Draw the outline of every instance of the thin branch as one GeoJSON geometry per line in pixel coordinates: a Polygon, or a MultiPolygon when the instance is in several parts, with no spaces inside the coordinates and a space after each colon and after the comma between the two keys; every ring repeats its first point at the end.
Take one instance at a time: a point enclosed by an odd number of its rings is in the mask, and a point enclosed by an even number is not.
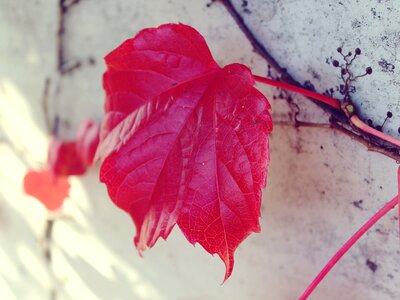
{"type": "Polygon", "coordinates": [[[66,16],[70,8],[79,3],[81,0],[59,0],[59,9],[58,7],[59,14],[59,18],[57,36],[57,69],[60,74],[63,75],[73,71],[81,66],[81,62],[77,62],[69,66],[65,58],[64,44],[65,34],[65,22],[66,16]]]}
{"type": "Polygon", "coordinates": [[[57,68],[60,73],[62,73],[62,68],[65,62],[64,55],[64,44],[65,24],[65,18],[66,10],[67,10],[64,5],[65,0],[59,0],[59,4],[58,8],[59,14],[58,24],[57,39],[57,68]]]}
{"type": "Polygon", "coordinates": [[[255,51],[263,57],[274,70],[278,73],[279,77],[283,79],[283,81],[295,84],[298,83],[287,73],[286,69],[282,68],[279,64],[269,53],[263,44],[255,37],[251,31],[245,24],[244,20],[241,15],[237,12],[230,0],[221,0],[222,3],[233,18],[253,47],[255,51]]]}
{"type": "Polygon", "coordinates": [[[399,147],[400,147],[400,140],[398,140],[388,135],[384,134],[384,133],[373,128],[368,125],[361,120],[357,115],[353,115],[350,119],[350,122],[359,129],[375,137],[379,138],[399,147]]]}
{"type": "Polygon", "coordinates": [[[49,292],[49,299],[52,300],[56,300],[58,295],[57,284],[57,280],[54,274],[52,267],[52,251],[53,231],[56,220],[51,216],[48,216],[46,223],[42,240],[42,246],[43,256],[45,260],[49,275],[53,282],[53,284],[49,292]]]}
{"type": "Polygon", "coordinates": [[[81,1],[79,0],[63,0],[63,6],[67,9],[68,9],[77,4],[81,1]]]}
{"type": "Polygon", "coordinates": [[[346,128],[344,124],[339,124],[335,121],[331,120],[330,124],[318,123],[310,123],[297,120],[295,122],[285,121],[274,121],[274,126],[290,126],[296,128],[303,127],[321,129],[332,129],[340,132],[346,135],[352,139],[365,146],[369,152],[374,152],[379,153],[398,161],[399,157],[397,149],[393,148],[387,148],[391,150],[384,149],[378,145],[375,144],[371,141],[366,139],[362,136],[354,134],[354,132],[346,128]]]}
{"type": "Polygon", "coordinates": [[[52,125],[51,124],[51,120],[49,112],[49,95],[50,79],[48,78],[46,78],[43,91],[42,100],[42,106],[45,122],[47,133],[50,134],[51,132],[52,125]]]}
{"type": "Polygon", "coordinates": [[[82,65],[83,64],[79,61],[76,62],[69,65],[67,64],[63,64],[61,69],[60,72],[63,75],[73,72],[74,70],[79,69],[82,65]]]}
{"type": "Polygon", "coordinates": [[[333,129],[337,130],[344,134],[348,136],[352,139],[358,142],[366,147],[368,151],[373,152],[379,153],[393,159],[394,160],[398,161],[400,156],[397,148],[389,147],[382,148],[380,144],[377,144],[364,136],[356,134],[355,132],[348,129],[343,126],[343,124],[339,124],[335,122],[334,122],[332,123],[331,124],[333,129]]]}
{"type": "Polygon", "coordinates": [[[46,222],[43,239],[43,253],[45,260],[48,264],[51,264],[52,259],[51,250],[52,235],[54,224],[54,219],[50,218],[48,218],[46,222]]]}
{"type": "Polygon", "coordinates": [[[328,129],[333,128],[331,124],[325,123],[313,123],[296,120],[295,122],[287,121],[274,121],[274,126],[285,126],[298,128],[299,127],[315,128],[324,129],[328,129]]]}

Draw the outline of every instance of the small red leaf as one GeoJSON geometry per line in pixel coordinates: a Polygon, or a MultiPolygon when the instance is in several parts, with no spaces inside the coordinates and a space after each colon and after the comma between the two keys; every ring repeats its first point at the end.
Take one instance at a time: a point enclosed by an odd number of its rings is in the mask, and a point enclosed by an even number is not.
{"type": "Polygon", "coordinates": [[[235,248],[251,233],[259,231],[261,188],[265,186],[269,158],[268,135],[272,128],[268,101],[254,86],[253,76],[248,68],[239,64],[231,64],[221,69],[215,62],[202,36],[191,27],[180,24],[168,24],[155,28],[142,30],[135,38],[128,40],[104,58],[108,67],[103,80],[106,97],[106,116],[102,126],[102,134],[97,156],[104,159],[99,177],[107,186],[110,197],[117,205],[131,215],[137,228],[135,243],[140,252],[153,246],[159,237],[166,239],[176,222],[191,243],[199,243],[210,253],[217,253],[226,265],[226,280],[233,270],[235,248]]]}
{"type": "Polygon", "coordinates": [[[54,138],[51,142],[49,147],[48,162],[51,170],[54,176],[82,175],[86,172],[86,167],[82,161],[77,151],[76,142],[65,142],[54,138]]]}
{"type": "Polygon", "coordinates": [[[75,141],[64,141],[54,138],[51,142],[49,148],[48,160],[50,168],[55,176],[81,175],[85,173],[87,168],[93,163],[93,159],[99,142],[99,127],[93,120],[87,120],[82,122],[77,133],[77,137],[75,141]]]}
{"type": "Polygon", "coordinates": [[[99,126],[94,121],[90,120],[85,120],[87,121],[82,122],[79,128],[77,133],[76,144],[76,149],[84,165],[88,168],[93,162],[94,156],[98,146],[99,140],[99,126]]]}
{"type": "Polygon", "coordinates": [[[29,170],[24,178],[24,189],[27,194],[32,196],[39,200],[48,210],[53,211],[59,209],[62,205],[69,192],[70,186],[67,177],[56,177],[52,175],[50,171],[46,170],[39,171],[29,170]]]}

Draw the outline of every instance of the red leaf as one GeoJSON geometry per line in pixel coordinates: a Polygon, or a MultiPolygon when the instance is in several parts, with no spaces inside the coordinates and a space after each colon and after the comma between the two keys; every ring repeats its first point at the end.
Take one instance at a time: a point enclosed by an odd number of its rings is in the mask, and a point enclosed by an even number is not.
{"type": "Polygon", "coordinates": [[[49,161],[50,168],[55,176],[81,175],[85,173],[87,168],[93,163],[93,159],[99,142],[99,128],[95,122],[91,120],[87,120],[82,122],[79,129],[78,129],[76,141],[64,141],[54,138],[50,144],[49,149],[48,161],[49,161]]]}
{"type": "Polygon", "coordinates": [[[221,69],[215,62],[202,36],[191,27],[180,24],[168,24],[158,27],[141,31],[135,38],[127,40],[105,58],[108,69],[104,75],[103,84],[106,92],[105,117],[97,156],[104,159],[101,169],[100,178],[107,186],[110,197],[117,205],[131,215],[137,228],[135,243],[140,252],[153,246],[159,237],[166,239],[176,222],[191,243],[200,243],[209,253],[217,253],[226,265],[226,280],[233,270],[235,248],[251,233],[259,231],[261,188],[265,186],[269,158],[268,135],[272,128],[272,122],[268,111],[270,107],[266,98],[253,87],[254,80],[249,68],[239,64],[231,64],[221,69]]]}
{"type": "Polygon", "coordinates": [[[62,205],[69,192],[70,186],[67,177],[60,177],[58,178],[53,176],[50,171],[46,170],[40,171],[29,170],[24,178],[24,189],[27,194],[32,196],[38,199],[48,210],[53,211],[59,209],[62,205]]]}
{"type": "Polygon", "coordinates": [[[50,144],[49,149],[48,159],[49,165],[53,175],[57,176],[80,175],[84,174],[86,170],[86,167],[82,161],[77,151],[76,142],[65,142],[57,139],[53,139],[50,144]]]}
{"type": "Polygon", "coordinates": [[[87,121],[82,122],[79,129],[78,129],[76,141],[76,149],[84,165],[88,167],[92,165],[94,157],[99,141],[99,126],[94,121],[90,120],[85,120],[87,121]]]}

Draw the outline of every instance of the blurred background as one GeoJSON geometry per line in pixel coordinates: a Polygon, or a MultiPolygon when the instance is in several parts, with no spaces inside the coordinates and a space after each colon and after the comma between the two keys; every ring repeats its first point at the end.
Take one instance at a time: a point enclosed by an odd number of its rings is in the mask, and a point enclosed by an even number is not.
{"type": "MultiPolygon", "coordinates": [[[[259,56],[220,1],[184,0],[0,0],[0,300],[49,299],[53,300],[86,299],[175,299],[179,300],[248,299],[288,300],[297,298],[332,255],[354,231],[397,193],[397,165],[394,160],[375,152],[368,152],[366,147],[337,131],[316,126],[295,128],[292,121],[295,113],[301,121],[327,124],[330,115],[305,99],[294,96],[291,103],[275,89],[259,86],[272,103],[275,125],[271,140],[271,165],[262,208],[261,233],[252,235],[237,249],[234,274],[221,286],[225,269],[219,258],[210,256],[200,246],[192,247],[175,227],[167,242],[161,240],[140,259],[132,242],[135,230],[129,216],[115,207],[98,179],[99,165],[94,166],[84,176],[72,177],[70,195],[59,212],[50,214],[40,202],[24,193],[22,183],[26,170],[42,168],[46,165],[51,129],[58,118],[58,138],[73,139],[81,121],[90,118],[101,123],[104,97],[101,80],[104,69],[103,57],[127,38],[134,36],[141,29],[171,22],[181,22],[195,27],[206,39],[217,62],[222,65],[237,61],[249,66],[256,75],[267,75],[267,62],[259,56]],[[44,239],[48,218],[54,221],[51,241],[44,239]],[[46,256],[46,247],[51,250],[51,261],[46,256]]],[[[353,97],[362,117],[376,125],[382,124],[389,110],[393,115],[382,130],[397,137],[400,124],[399,82],[400,11],[396,1],[273,1],[235,1],[231,5],[255,36],[290,74],[301,83],[310,82],[319,93],[332,88],[336,97],[340,98],[340,75],[330,62],[338,58],[337,46],[352,52],[358,46],[363,53],[353,66],[360,75],[370,65],[374,74],[356,82],[353,97]]],[[[396,212],[392,211],[373,228],[340,262],[320,286],[311,299],[391,300],[400,298],[400,253],[396,212]]]]}

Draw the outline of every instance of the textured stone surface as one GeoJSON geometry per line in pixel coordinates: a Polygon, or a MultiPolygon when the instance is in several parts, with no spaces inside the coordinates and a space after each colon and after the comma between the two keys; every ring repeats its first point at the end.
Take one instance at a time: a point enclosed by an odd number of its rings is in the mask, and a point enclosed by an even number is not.
{"type": "MultiPolygon", "coordinates": [[[[101,77],[104,67],[102,57],[110,50],[142,28],[169,22],[182,22],[196,27],[205,37],[217,61],[222,64],[238,61],[248,65],[257,74],[266,73],[266,63],[259,57],[221,4],[195,0],[183,1],[82,0],[69,8],[64,20],[63,59],[66,67],[80,62],[80,67],[62,75],[57,69],[58,0],[31,1],[2,0],[0,4],[0,126],[0,299],[50,299],[51,290],[55,289],[58,299],[255,299],[288,300],[297,298],[328,259],[354,231],[396,193],[396,163],[390,159],[372,152],[338,132],[319,128],[299,128],[277,125],[271,138],[272,160],[268,185],[263,204],[262,233],[250,236],[237,251],[235,268],[232,277],[221,287],[224,267],[217,257],[211,257],[198,246],[193,248],[176,228],[167,242],[161,241],[141,259],[135,251],[132,241],[134,230],[131,220],[111,204],[104,187],[98,181],[98,166],[82,178],[74,178],[71,196],[54,228],[53,259],[51,268],[47,267],[40,246],[47,214],[38,202],[22,194],[22,178],[28,166],[38,167],[45,162],[48,137],[43,110],[42,101],[46,78],[50,82],[48,96],[50,117],[61,116],[60,135],[65,138],[72,137],[81,120],[89,116],[101,121],[103,100],[101,77]]],[[[359,47],[364,51],[358,65],[361,70],[371,64],[374,74],[359,81],[353,97],[364,116],[380,124],[389,109],[395,115],[384,129],[395,135],[399,126],[397,48],[399,10],[389,2],[380,1],[371,6],[358,2],[307,1],[296,1],[233,1],[254,32],[266,45],[279,62],[301,82],[309,80],[321,91],[340,84],[336,70],[325,61],[337,56],[335,49],[342,44],[345,49],[359,47]],[[378,63],[383,59],[395,66],[386,70],[378,63]]],[[[350,251],[326,279],[311,299],[391,300],[400,298],[399,247],[397,232],[397,213],[392,211],[350,251]]],[[[296,98],[301,108],[300,119],[326,123],[328,115],[306,99],[296,98]]],[[[283,99],[272,100],[275,89],[260,88],[271,97],[274,119],[286,121],[293,110],[283,99]]]]}
{"type": "MultiPolygon", "coordinates": [[[[358,47],[362,52],[354,62],[351,69],[355,75],[363,74],[366,67],[371,66],[373,70],[373,75],[358,79],[354,84],[356,91],[352,97],[360,114],[365,120],[371,119],[375,125],[382,125],[388,111],[393,112],[393,118],[386,123],[383,130],[391,135],[399,137],[400,115],[400,49],[400,8],[398,4],[392,1],[324,1],[312,0],[296,1],[286,1],[270,0],[250,1],[234,0],[232,2],[256,37],[288,72],[297,80],[302,83],[308,81],[312,83],[317,91],[323,92],[332,88],[336,91],[341,82],[340,71],[332,66],[332,59],[337,59],[340,63],[344,60],[336,51],[337,47],[342,47],[344,53],[351,51],[354,55],[354,49],[358,47]]],[[[340,99],[342,95],[335,91],[334,96],[340,99]]]]}

